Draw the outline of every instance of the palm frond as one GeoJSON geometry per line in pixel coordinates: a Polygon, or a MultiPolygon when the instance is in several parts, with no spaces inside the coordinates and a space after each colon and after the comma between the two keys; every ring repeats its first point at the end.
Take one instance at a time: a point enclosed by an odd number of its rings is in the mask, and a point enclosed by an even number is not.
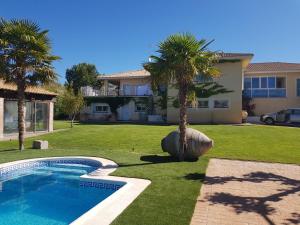
{"type": "Polygon", "coordinates": [[[46,82],[46,80],[51,79],[55,77],[54,69],[51,65],[53,61],[60,59],[59,57],[51,54],[51,46],[48,34],[48,30],[42,30],[37,23],[24,19],[19,20],[15,19],[8,21],[0,18],[0,70],[3,79],[17,82],[16,79],[20,79],[20,73],[27,83],[46,82]]]}

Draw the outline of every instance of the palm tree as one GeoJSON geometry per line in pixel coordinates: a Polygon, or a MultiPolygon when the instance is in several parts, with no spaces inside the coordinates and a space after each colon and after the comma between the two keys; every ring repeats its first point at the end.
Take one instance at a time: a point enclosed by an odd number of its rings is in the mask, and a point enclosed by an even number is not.
{"type": "Polygon", "coordinates": [[[25,90],[28,85],[41,85],[57,78],[52,64],[53,61],[59,59],[59,57],[51,55],[51,45],[48,36],[48,30],[43,30],[35,23],[28,20],[13,20],[7,21],[3,19],[0,19],[0,78],[6,82],[10,82],[17,85],[18,111],[19,148],[20,150],[24,149],[25,117],[25,90]]]}
{"type": "Polygon", "coordinates": [[[219,75],[219,71],[213,66],[217,62],[218,54],[210,51],[207,48],[210,43],[203,39],[199,41],[191,34],[176,34],[170,36],[164,41],[159,44],[159,49],[157,50],[158,56],[150,56],[149,62],[143,64],[144,69],[148,71],[151,75],[153,88],[156,88],[160,84],[174,84],[179,90],[178,96],[180,108],[180,115],[179,128],[180,134],[179,143],[180,145],[179,160],[184,160],[184,152],[186,148],[186,134],[187,112],[187,104],[188,96],[190,91],[189,87],[192,87],[196,76],[200,74],[206,77],[213,77],[219,75]]]}

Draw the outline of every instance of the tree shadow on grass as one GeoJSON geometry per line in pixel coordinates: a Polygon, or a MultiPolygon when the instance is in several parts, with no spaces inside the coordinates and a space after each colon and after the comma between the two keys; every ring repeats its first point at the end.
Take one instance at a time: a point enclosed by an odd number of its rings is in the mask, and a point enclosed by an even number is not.
{"type": "Polygon", "coordinates": [[[190,173],[184,176],[184,178],[188,180],[198,181],[203,182],[205,178],[205,173],[190,173]]]}
{"type": "Polygon", "coordinates": [[[6,149],[0,150],[0,153],[11,152],[21,151],[16,148],[12,148],[10,149],[6,149]]]}
{"type": "Polygon", "coordinates": [[[128,164],[123,164],[121,163],[120,162],[119,167],[124,167],[141,166],[157,164],[168,163],[178,162],[178,160],[177,159],[170,156],[166,156],[152,155],[145,155],[140,157],[140,160],[144,162],[145,163],[128,164]]]}
{"type": "MultiPolygon", "coordinates": [[[[271,173],[258,172],[254,172],[246,175],[241,178],[231,176],[227,177],[206,177],[204,183],[208,185],[212,185],[216,184],[221,185],[232,182],[249,182],[256,183],[271,182],[275,182],[279,183],[283,187],[277,192],[264,197],[248,196],[239,196],[228,193],[221,192],[208,196],[206,200],[210,202],[210,204],[222,204],[226,206],[230,206],[234,209],[237,214],[244,212],[251,212],[256,213],[263,217],[269,225],[275,225],[275,223],[270,219],[270,215],[276,213],[276,209],[270,206],[270,203],[279,202],[285,197],[292,194],[299,193],[300,195],[300,180],[291,179],[286,177],[271,173]]],[[[300,214],[292,211],[291,218],[286,219],[286,224],[300,224],[300,214]]]]}
{"type": "Polygon", "coordinates": [[[203,183],[205,179],[205,175],[206,177],[205,173],[189,173],[184,176],[182,177],[178,177],[181,179],[184,178],[186,180],[198,182],[203,183]]]}

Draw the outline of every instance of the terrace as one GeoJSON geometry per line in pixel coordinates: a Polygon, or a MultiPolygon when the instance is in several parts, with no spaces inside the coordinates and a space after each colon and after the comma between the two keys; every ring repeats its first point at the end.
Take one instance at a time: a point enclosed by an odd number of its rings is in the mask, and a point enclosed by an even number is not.
{"type": "Polygon", "coordinates": [[[143,70],[138,70],[134,71],[129,71],[115,74],[98,76],[101,82],[101,86],[99,88],[95,88],[87,86],[86,87],[82,87],[81,91],[85,97],[98,96],[100,97],[105,96],[152,96],[152,91],[150,85],[150,75],[147,71],[143,70]]]}

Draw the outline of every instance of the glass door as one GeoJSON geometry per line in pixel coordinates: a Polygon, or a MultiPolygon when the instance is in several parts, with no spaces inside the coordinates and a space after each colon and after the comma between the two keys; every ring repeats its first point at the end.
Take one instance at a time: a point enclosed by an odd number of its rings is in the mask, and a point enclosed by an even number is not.
{"type": "Polygon", "coordinates": [[[40,102],[35,102],[35,131],[44,131],[48,130],[48,116],[49,110],[48,103],[40,102]]]}
{"type": "Polygon", "coordinates": [[[13,101],[5,100],[4,105],[4,133],[7,134],[14,133],[18,132],[18,110],[17,101],[13,101]]]}

